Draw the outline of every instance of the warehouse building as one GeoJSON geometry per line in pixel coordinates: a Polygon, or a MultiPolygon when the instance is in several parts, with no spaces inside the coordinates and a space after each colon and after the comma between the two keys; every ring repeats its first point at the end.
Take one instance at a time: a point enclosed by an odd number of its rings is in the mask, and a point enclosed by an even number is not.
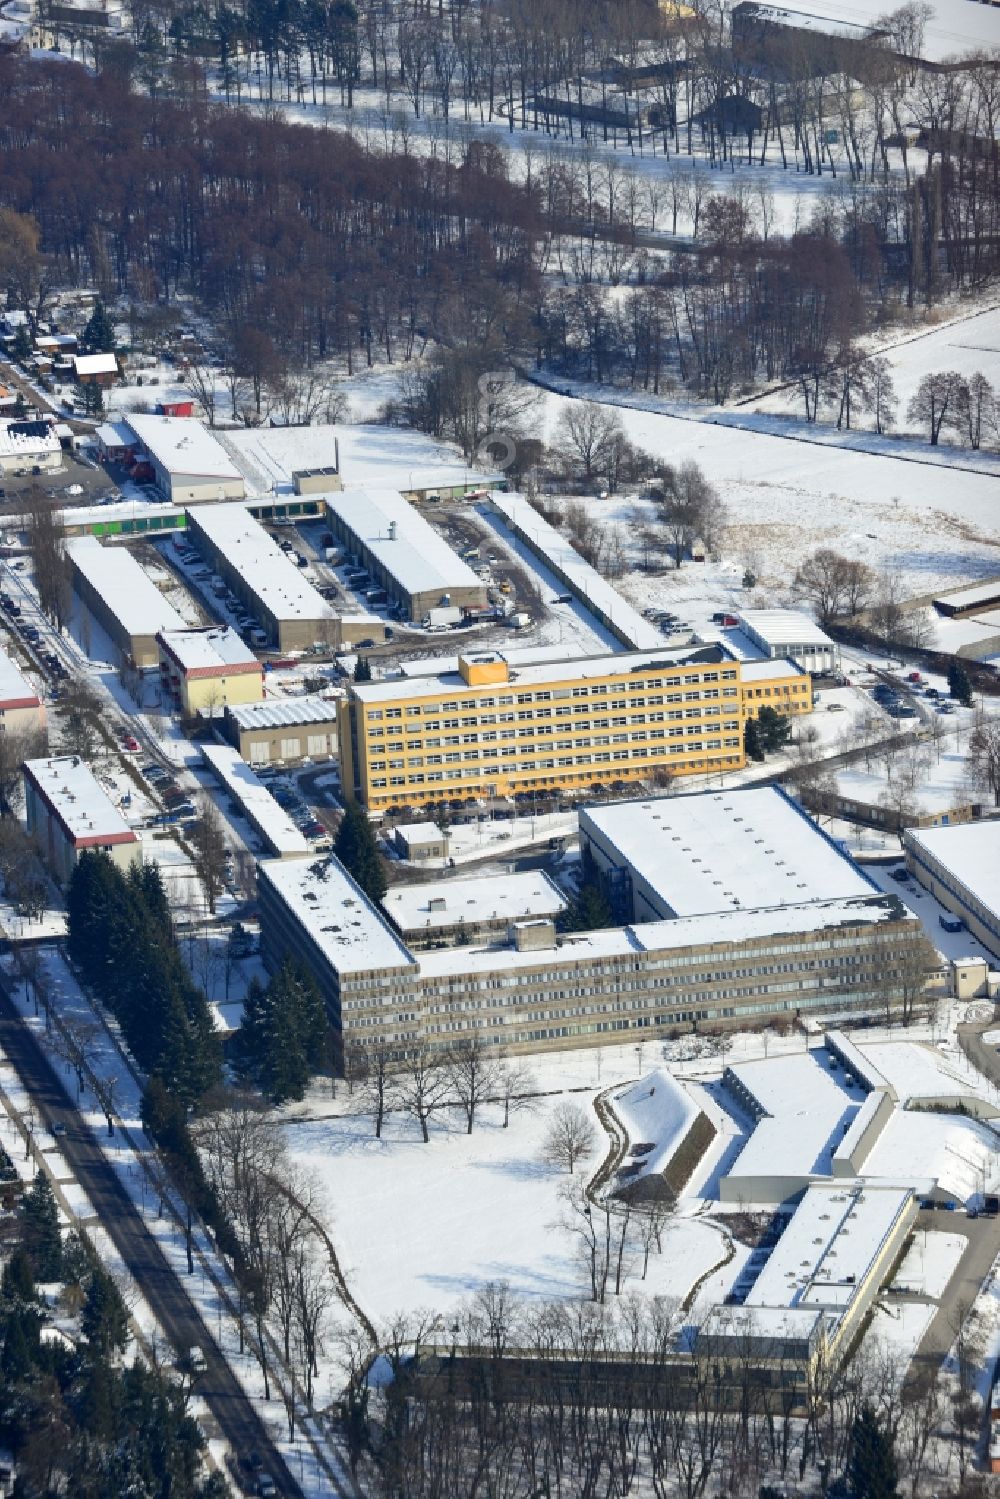
{"type": "Polygon", "coordinates": [[[444,880],[394,887],[383,897],[382,907],[411,949],[426,948],[505,940],[512,923],[529,920],[555,921],[566,908],[566,899],[544,871],[528,871],[519,873],[444,880]]]}
{"type": "Polygon", "coordinates": [[[227,707],[222,730],[230,742],[250,765],[280,765],[293,766],[308,762],[324,762],[336,758],[338,746],[335,703],[318,695],[289,698],[271,698],[264,701],[227,707]]]}
{"type": "Polygon", "coordinates": [[[28,734],[43,730],[46,720],[45,708],[35,688],[27,681],[13,661],[4,653],[0,651],[0,731],[9,734],[28,734]]]}
{"type": "Polygon", "coordinates": [[[66,553],[71,565],[74,590],[125,660],[140,668],[158,666],[160,658],[157,636],[163,632],[184,632],[187,624],[124,546],[103,546],[94,536],[82,536],[66,541],[66,553]]]}
{"type": "Polygon", "coordinates": [[[76,756],[26,761],[23,767],[28,831],[37,844],[54,878],[62,885],[69,880],[81,852],[88,850],[103,850],[117,866],[123,869],[141,857],[141,848],[136,835],[110,800],[86,763],[76,756]]]}
{"type": "Polygon", "coordinates": [[[332,609],[246,508],[239,504],[220,504],[191,509],[187,513],[188,533],[195,547],[244,604],[268,636],[271,645],[282,651],[302,651],[317,642],[335,644],[336,622],[332,609]]]}
{"type": "Polygon", "coordinates": [[[454,553],[445,540],[401,494],[390,490],[351,488],[324,497],[329,527],[333,534],[410,621],[421,622],[433,607],[444,606],[482,608],[487,603],[487,590],[468,565],[454,553]]]}
{"type": "Polygon", "coordinates": [[[238,753],[228,745],[203,745],[202,750],[203,760],[232,799],[234,809],[246,819],[264,844],[268,854],[280,859],[303,857],[311,852],[311,846],[292,820],[238,753]]]}
{"type": "Polygon", "coordinates": [[[624,921],[653,921],[767,907],[796,906],[833,899],[870,897],[880,889],[802,810],[781,787],[765,787],[614,803],[580,809],[580,836],[582,857],[598,876],[615,913],[624,921]]]}
{"type": "Polygon", "coordinates": [[[840,649],[809,616],[799,611],[779,609],[744,611],[738,615],[739,627],[766,658],[773,660],[789,658],[808,673],[817,674],[839,671],[840,649]]]}
{"type": "Polygon", "coordinates": [[[263,697],[263,666],[231,626],[161,631],[157,636],[161,681],[182,716],[190,719],[200,713],[215,714],[231,704],[260,702],[263,697]]]}
{"type": "Polygon", "coordinates": [[[886,967],[921,939],[921,928],[895,897],[876,894],[749,910],[733,910],[583,933],[559,933],[550,919],[512,922],[509,940],[411,953],[400,937],[377,965],[378,984],[359,984],[345,997],[341,967],[346,911],[359,931],[385,919],[357,892],[345,908],[344,873],[333,856],[321,862],[298,865],[290,876],[268,863],[261,864],[262,931],[272,964],[289,955],[309,964],[347,1041],[370,1042],[379,1038],[402,1051],[418,1040],[444,1047],[473,1032],[482,1042],[524,1052],[583,1047],[655,1037],[680,1026],[743,1024],[746,1020],[887,1004],[886,967]]]}
{"type": "Polygon", "coordinates": [[[907,829],[902,833],[907,869],[990,952],[1000,958],[1000,821],[986,821],[944,827],[907,829]]]}
{"type": "Polygon", "coordinates": [[[148,465],[154,483],[166,499],[177,506],[229,500],[243,500],[246,491],[243,477],[225,449],[214,435],[193,419],[134,413],[129,413],[122,423],[134,436],[133,456],[136,462],[148,465]]]}
{"type": "MultiPolygon", "coordinates": [[[[343,781],[372,810],[441,800],[587,788],[651,777],[724,772],[744,767],[744,728],[748,710],[741,691],[742,664],[717,645],[699,648],[659,649],[612,656],[561,658],[554,651],[465,654],[443,670],[409,663],[398,680],[350,684],[339,714],[343,781]]],[[[811,687],[805,674],[790,682],[779,662],[773,682],[789,688],[789,704],[811,703],[811,687]]],[[[755,690],[767,686],[758,675],[755,690]]]]}

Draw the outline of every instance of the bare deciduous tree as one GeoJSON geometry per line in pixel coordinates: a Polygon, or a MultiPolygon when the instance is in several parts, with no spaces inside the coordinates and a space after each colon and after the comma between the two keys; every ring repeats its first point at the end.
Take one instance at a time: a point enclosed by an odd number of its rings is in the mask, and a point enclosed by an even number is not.
{"type": "Polygon", "coordinates": [[[542,1143],[541,1154],[545,1162],[573,1174],[577,1163],[587,1158],[593,1151],[597,1142],[597,1133],[594,1125],[586,1112],[579,1105],[565,1101],[556,1106],[542,1143]]]}
{"type": "Polygon", "coordinates": [[[429,1121],[433,1114],[451,1099],[451,1082],[444,1058],[428,1047],[421,1045],[411,1052],[400,1065],[397,1081],[397,1097],[399,1110],[419,1123],[423,1143],[429,1143],[429,1121]]]}
{"type": "Polygon", "coordinates": [[[472,1133],[477,1110],[482,1103],[496,1096],[499,1080],[499,1065],[495,1050],[476,1036],[471,1036],[454,1044],[445,1054],[445,1064],[453,1093],[460,1103],[466,1118],[468,1135],[472,1133]]]}

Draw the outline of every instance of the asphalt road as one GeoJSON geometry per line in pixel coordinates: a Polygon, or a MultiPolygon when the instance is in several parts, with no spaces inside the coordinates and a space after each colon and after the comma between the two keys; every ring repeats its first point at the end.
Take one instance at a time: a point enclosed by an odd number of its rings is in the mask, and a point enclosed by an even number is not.
{"type": "Polygon", "coordinates": [[[0,1048],[11,1062],[49,1130],[56,1122],[65,1126],[66,1134],[58,1141],[61,1150],[159,1322],[178,1353],[197,1345],[204,1351],[207,1368],[196,1384],[196,1393],[205,1400],[232,1452],[244,1461],[251,1452],[258,1452],[280,1495],[303,1499],[302,1492],[279,1456],[259,1416],[214,1343],[205,1324],[140,1217],[55,1073],[15,1010],[5,990],[0,987],[0,1048]]]}

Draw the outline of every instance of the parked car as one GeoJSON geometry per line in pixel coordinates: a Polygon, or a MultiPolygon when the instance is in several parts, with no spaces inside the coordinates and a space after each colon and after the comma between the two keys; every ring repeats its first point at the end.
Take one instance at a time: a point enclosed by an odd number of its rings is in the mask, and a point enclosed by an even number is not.
{"type": "Polygon", "coordinates": [[[123,750],[128,753],[139,753],[141,748],[140,742],[131,734],[122,735],[121,743],[123,750]]]}
{"type": "Polygon", "coordinates": [[[890,877],[897,882],[907,882],[910,878],[910,872],[904,865],[891,871],[890,877]]]}

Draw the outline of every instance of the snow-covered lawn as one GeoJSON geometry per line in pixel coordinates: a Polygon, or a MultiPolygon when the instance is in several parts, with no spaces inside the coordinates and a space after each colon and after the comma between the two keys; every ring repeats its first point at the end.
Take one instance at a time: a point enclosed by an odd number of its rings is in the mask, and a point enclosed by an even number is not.
{"type": "Polygon", "coordinates": [[[934,1230],[918,1229],[903,1260],[896,1271],[893,1287],[938,1299],[942,1297],[967,1247],[968,1241],[964,1235],[934,1230]]]}

